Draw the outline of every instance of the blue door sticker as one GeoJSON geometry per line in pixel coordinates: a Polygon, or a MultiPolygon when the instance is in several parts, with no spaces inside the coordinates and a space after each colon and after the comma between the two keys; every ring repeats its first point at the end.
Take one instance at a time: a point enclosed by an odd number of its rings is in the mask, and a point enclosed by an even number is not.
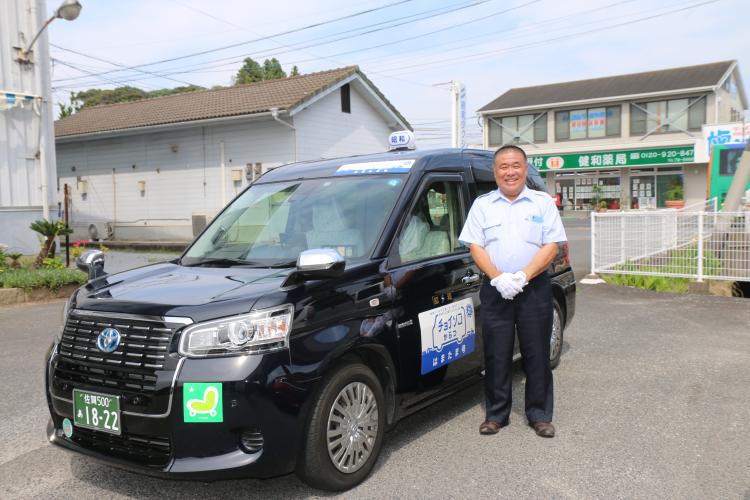
{"type": "Polygon", "coordinates": [[[475,313],[472,299],[468,298],[450,304],[432,309],[419,314],[419,320],[421,336],[421,374],[428,373],[468,355],[475,351],[475,313]]]}

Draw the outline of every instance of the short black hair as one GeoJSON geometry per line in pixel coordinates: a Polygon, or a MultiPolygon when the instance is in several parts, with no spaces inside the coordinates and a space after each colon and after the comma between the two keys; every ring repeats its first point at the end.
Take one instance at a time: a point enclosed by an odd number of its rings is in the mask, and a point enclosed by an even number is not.
{"type": "Polygon", "coordinates": [[[493,159],[496,159],[497,156],[503,152],[508,151],[513,151],[520,152],[523,156],[525,161],[527,161],[527,156],[525,152],[521,147],[512,144],[508,144],[500,147],[494,154],[493,159]]]}

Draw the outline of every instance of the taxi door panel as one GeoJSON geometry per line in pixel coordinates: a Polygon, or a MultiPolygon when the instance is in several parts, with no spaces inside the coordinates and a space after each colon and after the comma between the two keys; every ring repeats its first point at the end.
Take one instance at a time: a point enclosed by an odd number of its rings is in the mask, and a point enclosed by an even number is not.
{"type": "Polygon", "coordinates": [[[476,313],[480,280],[479,272],[466,249],[458,243],[458,235],[465,219],[468,191],[462,175],[428,176],[420,188],[413,204],[403,220],[390,254],[388,283],[393,289],[393,313],[397,327],[400,365],[400,391],[407,405],[436,396],[445,389],[480,372],[482,358],[481,339],[477,332],[479,322],[476,313]]]}

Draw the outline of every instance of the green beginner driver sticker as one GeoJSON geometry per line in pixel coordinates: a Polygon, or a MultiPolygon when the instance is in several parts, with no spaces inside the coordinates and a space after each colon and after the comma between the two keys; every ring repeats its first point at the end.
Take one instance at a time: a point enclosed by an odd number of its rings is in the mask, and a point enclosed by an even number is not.
{"type": "Polygon", "coordinates": [[[223,422],[222,383],[185,383],[183,386],[183,398],[184,422],[208,423],[215,422],[223,422]]]}

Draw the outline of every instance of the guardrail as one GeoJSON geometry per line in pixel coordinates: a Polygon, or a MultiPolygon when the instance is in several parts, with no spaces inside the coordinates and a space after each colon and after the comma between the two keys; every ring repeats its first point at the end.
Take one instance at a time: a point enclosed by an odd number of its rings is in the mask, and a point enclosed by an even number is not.
{"type": "Polygon", "coordinates": [[[700,281],[707,279],[739,281],[750,281],[750,211],[732,212],[678,210],[657,210],[596,213],[591,212],[591,274],[632,274],[691,278],[700,281]]]}

